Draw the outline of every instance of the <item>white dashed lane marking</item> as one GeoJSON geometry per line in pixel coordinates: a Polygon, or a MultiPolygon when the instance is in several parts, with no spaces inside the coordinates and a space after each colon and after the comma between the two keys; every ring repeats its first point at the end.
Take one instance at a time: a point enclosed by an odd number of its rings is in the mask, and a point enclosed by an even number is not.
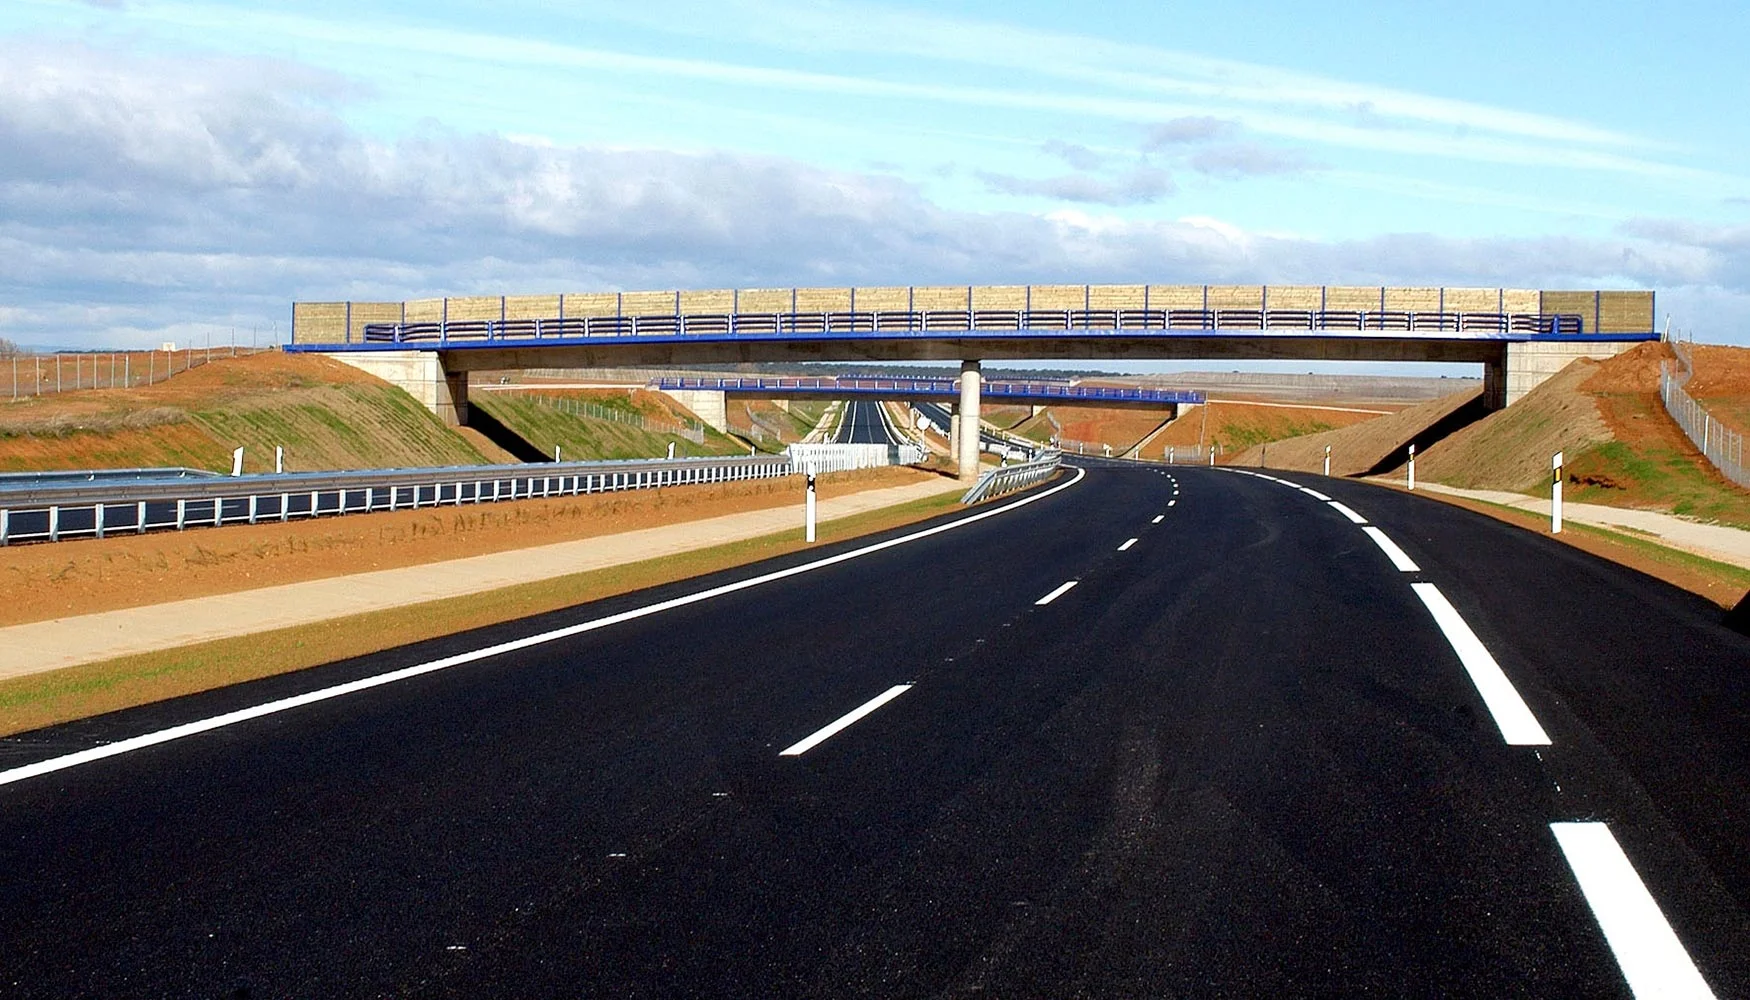
{"type": "Polygon", "coordinates": [[[1425,605],[1458,656],[1494,719],[1506,742],[1511,745],[1548,746],[1550,739],[1501,668],[1458,612],[1433,583],[1412,583],[1412,588],[1425,605]]]}
{"type": "Polygon", "coordinates": [[[1036,606],[1042,606],[1050,604],[1074,587],[1080,581],[1072,580],[1059,586],[1046,595],[1035,602],[1036,606]]]}
{"type": "Polygon", "coordinates": [[[913,684],[899,684],[894,686],[811,735],[780,752],[780,756],[800,756],[909,690],[913,684]]]}
{"type": "Polygon", "coordinates": [[[1365,526],[1362,530],[1369,536],[1388,557],[1399,571],[1406,572],[1419,572],[1419,567],[1403,551],[1398,545],[1394,542],[1379,528],[1372,526],[1365,526]]]}
{"type": "Polygon", "coordinates": [[[1597,822],[1560,822],[1549,824],[1611,949],[1636,998],[1682,998],[1686,1000],[1713,1000],[1714,995],[1606,824],[1597,822]]]}

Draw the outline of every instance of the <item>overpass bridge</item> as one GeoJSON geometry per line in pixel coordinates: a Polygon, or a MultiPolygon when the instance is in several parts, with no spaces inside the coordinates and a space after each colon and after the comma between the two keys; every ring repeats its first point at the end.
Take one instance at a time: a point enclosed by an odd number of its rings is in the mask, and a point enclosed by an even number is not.
{"type": "MultiPolygon", "coordinates": [[[[981,360],[1281,360],[1470,362],[1484,365],[1485,401],[1504,407],[1577,357],[1608,357],[1639,341],[1656,340],[1653,292],[1354,286],[1172,285],[1018,285],[1014,286],[931,286],[628,292],[428,299],[403,302],[302,302],[293,305],[291,350],[325,353],[402,385],[448,421],[465,421],[469,371],[545,367],[599,367],[822,361],[960,361],[959,406],[964,417],[977,420],[981,360]]],[[[968,435],[959,455],[963,474],[976,475],[976,441],[968,435]]]]}

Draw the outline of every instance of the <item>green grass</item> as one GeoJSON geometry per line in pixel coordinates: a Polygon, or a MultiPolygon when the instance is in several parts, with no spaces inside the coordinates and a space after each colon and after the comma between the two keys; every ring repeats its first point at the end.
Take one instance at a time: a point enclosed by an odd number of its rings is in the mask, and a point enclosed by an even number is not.
{"type": "Polygon", "coordinates": [[[1618,441],[1609,441],[1570,457],[1565,467],[1569,479],[1564,496],[1574,501],[1621,506],[1627,503],[1663,506],[1675,514],[1750,529],[1750,493],[1709,477],[1695,461],[1674,450],[1658,447],[1633,447],[1618,441]]]}
{"type": "Polygon", "coordinates": [[[1256,427],[1241,427],[1227,426],[1212,436],[1212,440],[1226,448],[1242,450],[1253,446],[1312,434],[1334,429],[1334,426],[1317,420],[1304,425],[1293,423],[1268,429],[1256,427]]]}
{"type": "Polygon", "coordinates": [[[699,456],[745,454],[744,445],[707,427],[702,445],[677,435],[651,431],[627,423],[566,412],[519,393],[481,393],[470,405],[477,405],[549,457],[557,445],[563,458],[577,460],[654,458],[666,456],[668,445],[673,442],[677,456],[699,456]]]}

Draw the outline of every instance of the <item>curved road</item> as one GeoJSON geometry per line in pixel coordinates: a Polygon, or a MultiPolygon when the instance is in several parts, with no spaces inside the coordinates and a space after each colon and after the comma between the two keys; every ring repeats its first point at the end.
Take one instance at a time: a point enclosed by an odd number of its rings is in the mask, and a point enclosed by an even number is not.
{"type": "Polygon", "coordinates": [[[7,997],[128,996],[1329,996],[1628,996],[1660,986],[1750,996],[1750,640],[1724,629],[1709,603],[1542,537],[1418,497],[1312,476],[1285,483],[1224,470],[1089,466],[1074,483],[884,536],[854,542],[292,675],[16,737],[0,743],[0,982],[7,997]],[[335,695],[229,724],[219,715],[314,691],[335,695]],[[171,742],[149,734],[218,718],[171,742]],[[334,684],[401,676],[349,694],[334,684]]]}

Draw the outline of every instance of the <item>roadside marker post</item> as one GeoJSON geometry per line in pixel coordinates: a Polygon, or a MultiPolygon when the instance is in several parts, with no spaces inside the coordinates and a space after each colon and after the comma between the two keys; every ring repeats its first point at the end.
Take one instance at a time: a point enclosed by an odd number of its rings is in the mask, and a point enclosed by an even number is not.
{"type": "Polygon", "coordinates": [[[232,454],[233,461],[231,474],[232,478],[241,476],[242,472],[244,452],[245,448],[240,446],[235,449],[232,454]]]}
{"type": "Polygon", "coordinates": [[[1415,491],[1415,457],[1416,451],[1415,446],[1412,442],[1408,447],[1407,480],[1407,488],[1411,491],[1415,491]]]}
{"type": "Polygon", "coordinates": [[[1331,462],[1331,445],[1326,445],[1324,449],[1323,466],[1323,475],[1328,478],[1330,476],[1331,462]]]}
{"type": "Polygon", "coordinates": [[[284,474],[284,446],[275,446],[275,474],[284,474]]]}
{"type": "Polygon", "coordinates": [[[1551,524],[1551,534],[1559,534],[1562,530],[1562,499],[1564,452],[1556,452],[1552,460],[1551,524]]]}
{"type": "Polygon", "coordinates": [[[805,542],[812,544],[816,539],[816,475],[811,469],[807,474],[806,481],[805,524],[805,542]]]}

